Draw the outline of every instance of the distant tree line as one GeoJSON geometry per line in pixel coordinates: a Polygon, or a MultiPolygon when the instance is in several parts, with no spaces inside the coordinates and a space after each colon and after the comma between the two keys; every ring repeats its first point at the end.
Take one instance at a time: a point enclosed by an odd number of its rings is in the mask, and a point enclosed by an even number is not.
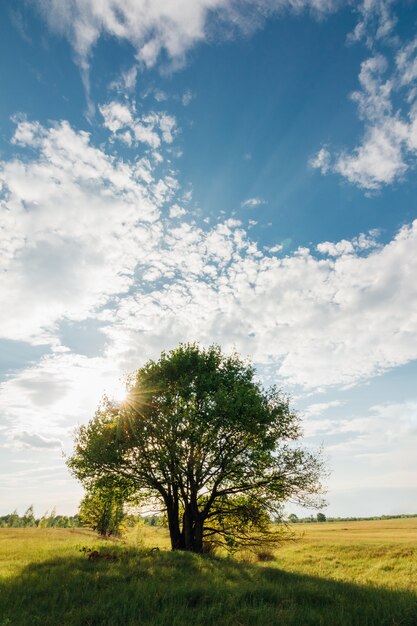
{"type": "Polygon", "coordinates": [[[413,518],[417,517],[417,513],[411,514],[386,515],[367,517],[326,517],[323,513],[319,512],[316,516],[300,517],[293,513],[288,516],[288,522],[293,523],[300,523],[331,522],[365,521],[386,520],[392,519],[413,518]]]}
{"type": "Polygon", "coordinates": [[[40,517],[35,517],[34,512],[33,505],[30,505],[23,515],[20,517],[16,509],[11,513],[0,517],[0,528],[25,528],[34,527],[49,528],[53,527],[58,528],[71,528],[80,526],[79,516],[77,515],[71,516],[57,515],[54,508],[51,512],[47,512],[40,517]]]}
{"type": "Polygon", "coordinates": [[[55,509],[45,513],[40,517],[35,517],[33,504],[29,506],[21,517],[16,510],[6,515],[0,517],[0,528],[70,528],[83,527],[92,528],[104,536],[117,535],[127,527],[133,527],[137,525],[142,525],[155,527],[164,526],[166,522],[164,516],[152,514],[143,516],[131,514],[121,513],[116,506],[107,507],[99,502],[92,503],[89,497],[82,500],[80,507],[80,512],[73,516],[57,515],[55,509]],[[88,506],[92,504],[96,507],[88,506]]]}

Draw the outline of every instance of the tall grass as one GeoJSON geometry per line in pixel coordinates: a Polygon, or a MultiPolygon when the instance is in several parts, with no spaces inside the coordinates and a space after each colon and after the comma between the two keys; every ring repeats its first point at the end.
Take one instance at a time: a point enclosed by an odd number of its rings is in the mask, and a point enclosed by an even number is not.
{"type": "MultiPolygon", "coordinates": [[[[387,532],[384,540],[374,541],[363,536],[356,542],[344,540],[345,530],[331,534],[322,524],[319,532],[313,529],[294,542],[278,550],[275,563],[250,563],[230,559],[169,552],[163,549],[167,539],[165,532],[152,529],[132,531],[124,544],[113,542],[97,542],[91,532],[79,530],[44,530],[40,529],[0,530],[0,626],[24,626],[39,624],[47,626],[183,626],[267,626],[271,625],[300,626],[417,626],[417,580],[407,577],[406,571],[415,572],[413,529],[409,527],[409,539],[395,540],[395,530],[387,532]],[[78,551],[82,545],[117,555],[117,560],[88,560],[85,553],[78,551]],[[160,550],[150,550],[157,542],[160,550]]],[[[373,538],[372,528],[366,531],[373,538]]]]}
{"type": "Polygon", "coordinates": [[[277,553],[278,566],[288,571],[331,578],[336,580],[382,586],[388,589],[402,589],[417,592],[417,518],[405,519],[313,524],[297,526],[295,530],[298,541],[286,543],[277,553]]]}

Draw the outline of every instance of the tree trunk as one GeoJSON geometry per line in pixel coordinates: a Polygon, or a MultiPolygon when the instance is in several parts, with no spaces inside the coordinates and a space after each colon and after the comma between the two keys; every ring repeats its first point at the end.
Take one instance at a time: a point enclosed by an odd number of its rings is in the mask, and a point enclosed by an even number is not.
{"type": "Polygon", "coordinates": [[[170,532],[171,546],[172,550],[177,550],[184,549],[183,541],[183,537],[180,529],[179,520],[179,514],[178,503],[171,499],[167,504],[167,511],[169,531],[170,532]]]}
{"type": "Polygon", "coordinates": [[[200,515],[195,515],[190,507],[187,507],[183,517],[183,540],[184,550],[191,551],[197,553],[202,553],[203,549],[203,522],[200,515]]]}
{"type": "Polygon", "coordinates": [[[183,520],[183,526],[182,533],[183,537],[184,549],[188,551],[194,551],[194,537],[193,518],[191,509],[188,505],[184,511],[183,520]]]}
{"type": "Polygon", "coordinates": [[[189,504],[186,505],[182,520],[182,529],[181,531],[179,520],[179,504],[177,499],[171,496],[165,499],[167,511],[168,521],[172,550],[179,550],[190,551],[198,553],[202,553],[203,549],[203,520],[201,514],[197,511],[193,512],[193,507],[189,504]]]}
{"type": "Polygon", "coordinates": [[[194,529],[194,552],[201,553],[203,552],[203,522],[199,515],[195,522],[194,529]]]}

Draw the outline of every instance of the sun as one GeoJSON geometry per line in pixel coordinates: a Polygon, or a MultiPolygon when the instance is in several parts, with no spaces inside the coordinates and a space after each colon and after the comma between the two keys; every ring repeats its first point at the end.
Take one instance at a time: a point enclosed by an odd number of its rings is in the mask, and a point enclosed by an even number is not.
{"type": "Polygon", "coordinates": [[[106,391],[109,398],[120,404],[126,400],[128,393],[125,381],[120,379],[107,387],[106,391]]]}

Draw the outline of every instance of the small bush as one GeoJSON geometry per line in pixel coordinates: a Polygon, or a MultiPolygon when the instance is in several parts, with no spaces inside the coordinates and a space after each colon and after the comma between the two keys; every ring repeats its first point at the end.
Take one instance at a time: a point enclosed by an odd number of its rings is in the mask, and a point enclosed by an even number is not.
{"type": "Polygon", "coordinates": [[[275,557],[274,553],[270,550],[266,549],[264,549],[256,551],[256,557],[258,561],[263,562],[268,562],[275,561],[275,557]]]}

